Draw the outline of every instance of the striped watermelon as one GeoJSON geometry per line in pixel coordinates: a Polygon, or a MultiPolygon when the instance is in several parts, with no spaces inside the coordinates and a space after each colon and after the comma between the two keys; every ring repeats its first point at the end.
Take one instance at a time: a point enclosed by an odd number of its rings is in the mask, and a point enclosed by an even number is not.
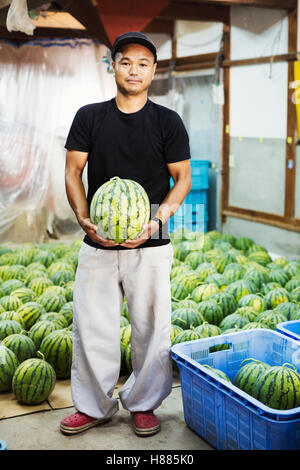
{"type": "Polygon", "coordinates": [[[129,325],[129,321],[128,320],[125,316],[121,316],[120,321],[120,328],[124,327],[129,325]]]}
{"type": "Polygon", "coordinates": [[[131,347],[131,343],[130,343],[126,346],[125,351],[125,362],[126,370],[128,374],[131,374],[132,370],[132,360],[131,347]]]}
{"type": "Polygon", "coordinates": [[[270,269],[269,274],[270,283],[271,282],[275,282],[279,283],[283,288],[290,279],[290,277],[288,273],[282,268],[276,268],[274,269],[270,269]]]}
{"type": "Polygon", "coordinates": [[[235,244],[235,248],[236,248],[242,251],[247,252],[249,249],[254,243],[254,242],[251,238],[247,237],[240,237],[236,239],[235,244]]]}
{"type": "Polygon", "coordinates": [[[33,290],[36,294],[38,296],[40,296],[45,292],[46,288],[52,285],[53,285],[53,283],[49,278],[45,276],[40,276],[42,277],[37,277],[32,279],[28,284],[28,287],[33,290]]]}
{"type": "Polygon", "coordinates": [[[243,325],[242,330],[247,330],[259,328],[269,328],[269,326],[262,321],[253,321],[249,323],[247,323],[244,327],[243,325]]]}
{"type": "Polygon", "coordinates": [[[217,285],[213,283],[208,283],[210,284],[206,284],[200,285],[193,290],[191,294],[191,298],[197,303],[198,303],[202,301],[207,300],[213,296],[215,294],[219,292],[219,289],[217,285]]]}
{"type": "Polygon", "coordinates": [[[123,303],[121,313],[121,315],[125,317],[129,321],[130,321],[128,307],[127,300],[124,296],[123,303]]]}
{"type": "Polygon", "coordinates": [[[36,295],[34,291],[26,287],[21,287],[13,291],[13,295],[21,300],[22,303],[26,303],[32,301],[33,301],[36,299],[36,295]]]}
{"type": "Polygon", "coordinates": [[[283,287],[281,285],[281,284],[274,282],[269,282],[261,286],[261,290],[260,291],[264,296],[270,292],[271,291],[275,289],[283,287]]]}
{"type": "Polygon", "coordinates": [[[282,288],[277,288],[272,290],[265,295],[265,297],[266,305],[267,309],[274,309],[281,303],[290,302],[291,298],[290,294],[289,293],[286,289],[281,287],[282,288]]]}
{"type": "Polygon", "coordinates": [[[17,321],[21,325],[24,330],[25,328],[25,323],[22,317],[18,312],[12,311],[8,311],[0,313],[0,321],[5,320],[12,320],[17,321]]]}
{"type": "Polygon", "coordinates": [[[212,274],[217,273],[217,269],[216,268],[213,264],[208,262],[204,262],[197,267],[195,271],[198,275],[199,276],[199,280],[203,282],[206,281],[207,277],[212,274]]]}
{"type": "Polygon", "coordinates": [[[0,305],[6,310],[4,311],[9,311],[16,310],[22,305],[22,301],[17,297],[12,294],[0,298],[0,305]]]}
{"type": "Polygon", "coordinates": [[[192,326],[195,327],[199,325],[204,321],[204,317],[203,316],[197,309],[189,308],[181,308],[174,310],[171,315],[171,323],[179,326],[185,330],[190,329],[191,329],[192,326]]]}
{"type": "Polygon", "coordinates": [[[26,336],[25,331],[22,331],[18,334],[14,334],[10,335],[3,339],[1,344],[12,350],[17,357],[20,363],[21,363],[27,359],[35,357],[37,352],[35,344],[30,337],[26,336]]]}
{"type": "Polygon", "coordinates": [[[173,246],[173,255],[175,259],[179,259],[178,260],[183,262],[189,253],[189,251],[185,244],[183,243],[175,243],[177,244],[173,246]]]}
{"type": "Polygon", "coordinates": [[[172,345],[175,338],[178,334],[183,332],[184,330],[184,329],[177,325],[173,324],[171,324],[170,339],[172,345]]]}
{"type": "Polygon", "coordinates": [[[208,260],[207,259],[204,252],[199,251],[196,251],[189,253],[184,260],[186,264],[188,264],[193,268],[191,269],[196,269],[199,265],[206,262],[208,260]]]}
{"type": "MultiPolygon", "coordinates": [[[[26,287],[29,287],[30,283],[36,279],[39,278],[39,279],[42,278],[48,279],[47,273],[46,272],[39,269],[35,269],[29,270],[29,268],[24,279],[24,283],[26,287]]],[[[35,295],[39,295],[40,294],[35,291],[35,295]]]]}
{"type": "Polygon", "coordinates": [[[176,281],[185,286],[188,292],[188,294],[192,292],[202,281],[201,282],[201,277],[194,271],[187,271],[181,274],[180,274],[174,278],[176,281]]]}
{"type": "Polygon", "coordinates": [[[246,281],[242,279],[240,279],[230,284],[226,287],[225,291],[234,296],[237,302],[244,296],[256,292],[256,286],[250,281],[246,281]]]}
{"type": "Polygon", "coordinates": [[[198,304],[197,309],[203,316],[206,322],[210,323],[208,324],[213,324],[218,326],[221,322],[223,318],[223,313],[222,308],[218,305],[216,301],[212,300],[205,300],[207,301],[203,301],[198,304]]]}
{"type": "Polygon", "coordinates": [[[225,267],[235,262],[236,260],[235,256],[229,253],[226,253],[216,257],[211,261],[219,273],[224,273],[225,267]]]}
{"type": "Polygon", "coordinates": [[[287,282],[284,288],[290,292],[294,290],[296,288],[300,286],[300,276],[296,277],[294,277],[287,282]]]}
{"type": "Polygon", "coordinates": [[[172,345],[195,340],[200,339],[201,339],[201,335],[196,329],[192,328],[190,329],[186,329],[181,332],[178,334],[177,334],[172,343],[172,345]]]}
{"type": "Polygon", "coordinates": [[[126,348],[131,341],[131,333],[132,329],[130,324],[126,326],[121,328],[120,329],[120,341],[123,345],[126,348]]]}
{"type": "Polygon", "coordinates": [[[50,363],[54,369],[56,374],[57,378],[65,379],[70,378],[71,373],[72,357],[72,351],[73,337],[72,332],[65,329],[57,330],[51,333],[44,338],[40,345],[40,351],[44,356],[46,361],[50,363]]]}
{"type": "Polygon", "coordinates": [[[223,317],[224,317],[232,313],[237,309],[238,305],[236,300],[235,297],[227,292],[222,291],[217,293],[210,297],[210,300],[215,301],[222,309],[223,313],[223,317]]]}
{"type": "Polygon", "coordinates": [[[235,313],[240,315],[248,320],[248,322],[252,322],[257,320],[256,319],[258,315],[259,312],[254,308],[250,306],[242,306],[244,307],[239,307],[235,312],[235,313]]]}
{"type": "Polygon", "coordinates": [[[24,285],[23,281],[16,279],[10,279],[6,281],[5,281],[1,284],[0,291],[0,295],[1,297],[9,295],[14,291],[19,288],[22,287],[24,287],[24,285]]]}
{"type": "Polygon", "coordinates": [[[180,264],[182,265],[178,265],[174,267],[171,269],[170,278],[171,280],[184,273],[185,272],[189,272],[190,270],[189,266],[187,266],[182,263],[180,264]]]}
{"type": "Polygon", "coordinates": [[[65,297],[67,301],[68,302],[73,301],[74,282],[75,281],[69,281],[65,286],[64,288],[65,292],[65,297]]]}
{"type": "Polygon", "coordinates": [[[18,401],[22,403],[32,405],[41,403],[48,398],[55,386],[56,380],[56,375],[53,367],[49,363],[42,359],[36,358],[32,358],[22,362],[16,369],[12,381],[12,389],[18,401]]]}
{"type": "Polygon", "coordinates": [[[252,391],[258,377],[268,369],[271,367],[268,364],[252,358],[246,358],[241,364],[239,369],[235,375],[233,383],[239,388],[250,395],[252,395],[252,391]]]}
{"type": "Polygon", "coordinates": [[[279,323],[287,321],[287,319],[285,315],[275,310],[267,310],[263,312],[262,312],[256,317],[256,321],[265,323],[270,329],[276,330],[276,325],[279,323]]]}
{"type": "Polygon", "coordinates": [[[264,299],[261,295],[257,294],[248,294],[244,296],[239,299],[238,303],[238,307],[243,307],[248,306],[252,307],[259,312],[264,311],[266,308],[266,304],[264,299]]]}
{"type": "Polygon", "coordinates": [[[291,300],[295,302],[300,302],[300,286],[297,287],[293,290],[292,291],[290,295],[291,295],[291,300]]]}
{"type": "Polygon", "coordinates": [[[203,364],[203,367],[208,368],[212,374],[217,376],[217,377],[222,379],[226,381],[231,383],[231,380],[229,378],[222,370],[218,369],[217,369],[206,364],[203,364]]]}
{"type": "Polygon", "coordinates": [[[285,410],[291,409],[300,406],[300,376],[293,365],[287,364],[282,364],[284,365],[270,367],[258,377],[252,389],[252,393],[255,398],[267,406],[274,409],[285,410]]]}
{"type": "Polygon", "coordinates": [[[189,291],[187,287],[181,282],[177,281],[177,279],[175,278],[170,282],[171,290],[171,296],[173,300],[182,300],[186,298],[189,295],[189,291]]]}
{"type": "Polygon", "coordinates": [[[57,285],[53,285],[48,287],[47,287],[45,291],[42,295],[46,295],[44,294],[51,293],[49,294],[55,293],[57,295],[61,295],[65,297],[65,288],[62,286],[57,285]]]}
{"type": "MultiPolygon", "coordinates": [[[[58,313],[62,314],[65,318],[67,321],[68,325],[70,325],[72,323],[73,319],[73,301],[69,301],[68,303],[67,301],[59,311],[58,313]]],[[[127,319],[123,316],[121,317],[129,323],[127,319]]]]}
{"type": "Polygon", "coordinates": [[[206,337],[218,336],[218,335],[222,334],[222,332],[221,328],[220,328],[214,324],[210,324],[207,322],[203,322],[203,323],[195,328],[195,331],[200,334],[200,336],[201,338],[206,337]]]}
{"type": "Polygon", "coordinates": [[[37,262],[45,266],[45,267],[49,267],[56,259],[56,258],[55,254],[45,250],[39,250],[39,251],[34,258],[34,262],[37,262]]]}
{"type": "Polygon", "coordinates": [[[68,323],[66,319],[63,315],[58,312],[47,312],[43,314],[39,317],[40,322],[41,321],[52,321],[57,324],[58,327],[62,328],[66,328],[68,325],[68,323]]]}
{"type": "Polygon", "coordinates": [[[286,316],[287,320],[293,320],[293,316],[295,313],[296,315],[299,310],[299,309],[296,303],[290,302],[284,302],[280,304],[273,310],[280,313],[286,316]]]}
{"type": "Polygon", "coordinates": [[[25,324],[25,330],[29,330],[34,323],[38,320],[43,313],[45,313],[45,310],[43,306],[36,302],[28,302],[24,304],[17,310],[17,313],[21,315],[25,324]]]}
{"type": "Polygon", "coordinates": [[[43,320],[43,321],[40,320],[34,324],[30,329],[28,333],[29,338],[33,341],[35,345],[37,350],[39,350],[42,341],[47,335],[60,328],[55,322],[43,320]]]}
{"type": "Polygon", "coordinates": [[[19,322],[12,320],[4,320],[0,321],[0,340],[2,340],[8,336],[16,333],[20,333],[23,329],[19,322]]]}
{"type": "Polygon", "coordinates": [[[246,281],[250,281],[254,283],[257,287],[259,290],[265,283],[266,285],[269,281],[269,273],[267,269],[261,269],[256,267],[250,266],[252,267],[248,267],[244,275],[243,279],[246,281]]]}
{"type": "Polygon", "coordinates": [[[183,308],[187,307],[188,308],[192,308],[197,309],[198,305],[196,302],[188,297],[184,299],[179,301],[172,301],[172,310],[175,310],[179,308],[183,308]]]}
{"type": "Polygon", "coordinates": [[[73,281],[74,281],[74,273],[73,273],[70,271],[56,271],[50,278],[54,285],[59,286],[65,286],[68,282],[73,281]]]}
{"type": "Polygon", "coordinates": [[[255,251],[251,253],[250,253],[248,257],[248,258],[250,261],[254,261],[264,266],[265,266],[272,261],[272,259],[269,254],[265,251],[255,251]]]}
{"type": "Polygon", "coordinates": [[[248,248],[247,254],[248,256],[253,253],[258,252],[266,252],[267,254],[267,249],[262,245],[254,243],[248,248]]]}
{"type": "Polygon", "coordinates": [[[248,320],[244,317],[237,313],[232,313],[223,319],[219,326],[222,330],[227,330],[235,327],[236,326],[237,328],[241,328],[247,324],[248,320]]]}
{"type": "Polygon", "coordinates": [[[98,226],[98,234],[103,237],[116,241],[117,243],[121,243],[128,239],[136,239],[143,231],[143,225],[149,222],[150,214],[150,203],[146,192],[142,186],[133,180],[114,177],[102,185],[94,194],[90,207],[90,213],[91,221],[98,226]]]}
{"type": "Polygon", "coordinates": [[[0,344],[0,392],[7,392],[11,391],[12,385],[12,379],[15,371],[19,364],[19,362],[15,354],[11,350],[4,346],[5,345],[0,344]]]}
{"type": "Polygon", "coordinates": [[[45,292],[38,298],[38,302],[46,311],[47,312],[59,312],[63,306],[66,302],[66,300],[64,296],[57,294],[54,292],[45,292]]]}
{"type": "Polygon", "coordinates": [[[219,273],[215,273],[210,275],[209,275],[206,280],[207,283],[215,283],[220,290],[224,290],[227,286],[229,284],[224,275],[219,273]]]}
{"type": "Polygon", "coordinates": [[[58,272],[63,271],[63,272],[67,271],[73,274],[75,273],[75,269],[72,263],[65,261],[67,260],[61,259],[51,264],[47,269],[47,274],[50,279],[56,272],[58,272]]]}
{"type": "Polygon", "coordinates": [[[283,267],[284,271],[291,277],[299,276],[300,274],[300,264],[299,260],[291,260],[283,267]]]}

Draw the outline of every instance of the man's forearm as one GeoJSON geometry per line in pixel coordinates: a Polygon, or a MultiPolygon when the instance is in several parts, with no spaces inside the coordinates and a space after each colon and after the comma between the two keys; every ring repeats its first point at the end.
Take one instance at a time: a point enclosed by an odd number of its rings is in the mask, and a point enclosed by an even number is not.
{"type": "Polygon", "coordinates": [[[85,190],[82,180],[81,175],[73,172],[66,172],[65,179],[66,191],[68,200],[70,205],[76,216],[78,221],[85,218],[89,218],[89,212],[88,205],[86,197],[85,190]]]}

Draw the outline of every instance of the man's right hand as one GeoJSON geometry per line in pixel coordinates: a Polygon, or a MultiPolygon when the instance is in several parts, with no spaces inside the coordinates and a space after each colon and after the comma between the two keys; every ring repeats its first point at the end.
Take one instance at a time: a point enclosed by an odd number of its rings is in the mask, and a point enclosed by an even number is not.
{"type": "Polygon", "coordinates": [[[97,225],[93,224],[90,219],[91,218],[78,218],[78,221],[80,225],[84,231],[92,241],[96,243],[105,247],[111,247],[119,245],[115,241],[102,238],[96,233],[97,231],[97,225]]]}

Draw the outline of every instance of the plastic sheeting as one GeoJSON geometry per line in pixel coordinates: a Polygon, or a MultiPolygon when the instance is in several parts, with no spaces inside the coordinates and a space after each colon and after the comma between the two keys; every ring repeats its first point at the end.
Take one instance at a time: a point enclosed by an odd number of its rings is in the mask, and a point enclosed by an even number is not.
{"type": "MultiPolygon", "coordinates": [[[[0,242],[23,242],[27,241],[42,242],[48,233],[78,233],[79,226],[66,197],[64,178],[66,152],[64,145],[72,120],[79,107],[89,103],[107,100],[115,95],[115,84],[113,76],[107,72],[107,66],[101,60],[107,53],[107,48],[103,45],[84,39],[85,40],[35,41],[16,47],[4,41],[0,42],[0,197],[0,242]]],[[[84,171],[84,181],[86,185],[86,176],[84,171]]]]}

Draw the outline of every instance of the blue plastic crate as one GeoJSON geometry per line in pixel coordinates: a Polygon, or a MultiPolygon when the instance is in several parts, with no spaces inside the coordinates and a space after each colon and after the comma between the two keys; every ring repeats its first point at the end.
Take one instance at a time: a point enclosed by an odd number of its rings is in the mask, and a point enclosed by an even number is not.
{"type": "Polygon", "coordinates": [[[207,160],[203,160],[191,159],[190,163],[191,165],[191,176],[192,190],[199,189],[208,189],[209,187],[209,169],[211,162],[207,160]]]}
{"type": "Polygon", "coordinates": [[[300,343],[278,332],[268,329],[254,329],[177,344],[171,348],[172,357],[179,367],[185,423],[214,447],[221,450],[287,450],[300,449],[300,407],[289,410],[276,410],[264,405],[232,384],[216,376],[208,369],[204,367],[204,363],[226,373],[232,382],[243,360],[251,357],[268,363],[272,365],[281,365],[285,362],[293,364],[300,373],[300,343]],[[212,352],[211,348],[220,344],[227,345],[228,349],[212,352]]]}
{"type": "Polygon", "coordinates": [[[276,330],[281,333],[286,335],[287,336],[293,338],[297,340],[300,340],[300,320],[293,320],[295,321],[290,321],[282,322],[276,325],[276,330]]]}

